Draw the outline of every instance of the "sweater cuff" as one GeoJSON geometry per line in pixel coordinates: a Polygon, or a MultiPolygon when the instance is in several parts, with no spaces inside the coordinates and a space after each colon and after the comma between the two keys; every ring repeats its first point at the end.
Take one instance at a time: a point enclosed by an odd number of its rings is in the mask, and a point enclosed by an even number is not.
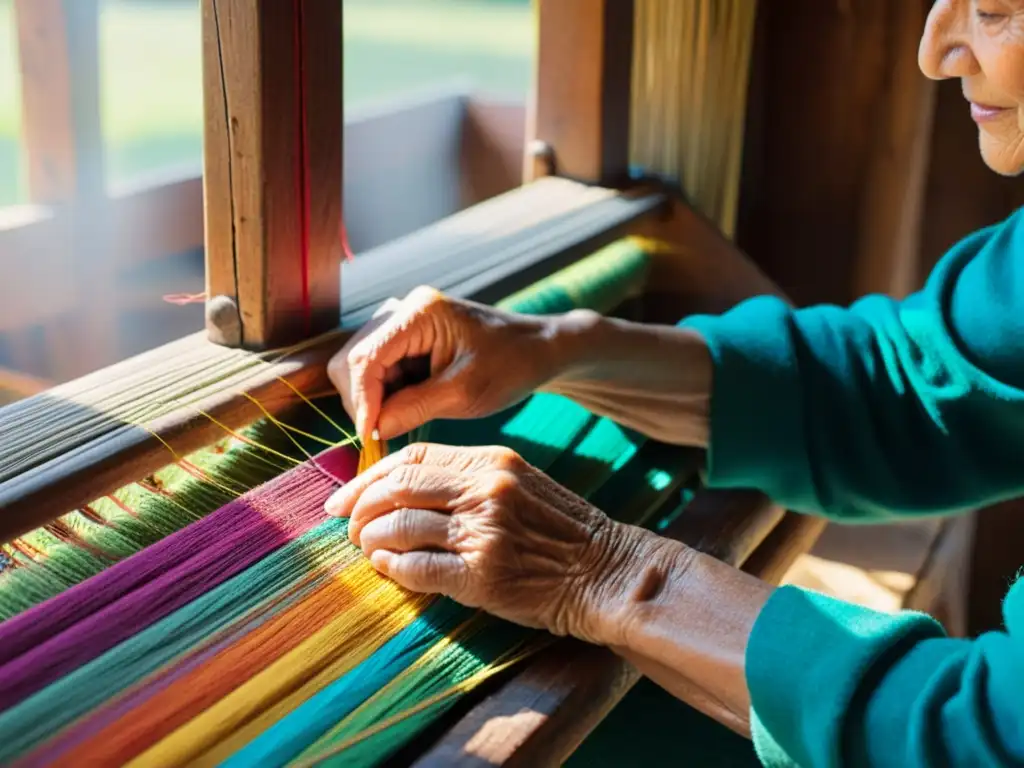
{"type": "Polygon", "coordinates": [[[679,324],[695,331],[705,340],[713,362],[713,371],[707,477],[708,486],[722,488],[754,488],[762,491],[790,509],[807,510],[815,508],[803,419],[802,395],[792,311],[785,303],[773,296],[747,300],[722,316],[693,316],[679,324]]]}
{"type": "Polygon", "coordinates": [[[873,665],[887,660],[889,655],[921,639],[944,636],[941,625],[923,614],[904,612],[891,616],[792,586],[778,588],[760,612],[748,641],[745,663],[746,676],[751,698],[751,725],[755,748],[764,766],[839,765],[843,731],[860,684],[873,665]]]}

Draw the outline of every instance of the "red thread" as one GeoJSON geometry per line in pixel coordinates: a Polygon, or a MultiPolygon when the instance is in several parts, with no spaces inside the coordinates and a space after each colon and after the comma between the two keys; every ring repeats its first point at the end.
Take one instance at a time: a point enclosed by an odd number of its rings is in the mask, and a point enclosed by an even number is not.
{"type": "Polygon", "coordinates": [[[299,116],[299,146],[300,160],[297,181],[301,221],[301,239],[300,243],[301,263],[301,303],[304,314],[306,334],[311,334],[312,312],[309,279],[309,232],[310,228],[309,201],[310,196],[309,183],[310,170],[306,118],[305,79],[302,38],[303,34],[302,0],[293,0],[295,44],[296,99],[299,116]]]}
{"type": "Polygon", "coordinates": [[[340,230],[340,237],[342,250],[345,260],[350,262],[354,260],[354,255],[350,247],[347,236],[347,231],[343,220],[342,219],[340,230]]]}
{"type": "Polygon", "coordinates": [[[165,294],[162,298],[165,302],[179,306],[183,306],[195,303],[205,302],[206,298],[206,292],[192,294],[184,293],[165,294]]]}
{"type": "Polygon", "coordinates": [[[107,527],[112,527],[110,522],[103,517],[90,505],[85,505],[78,510],[85,518],[96,524],[107,527]]]}
{"type": "MultiPolygon", "coordinates": [[[[310,208],[311,192],[310,188],[311,166],[309,154],[307,115],[306,81],[303,57],[303,37],[304,25],[302,11],[302,0],[293,0],[294,32],[294,60],[296,105],[299,117],[299,129],[298,144],[299,160],[296,171],[296,190],[301,221],[300,232],[300,300],[307,336],[312,333],[312,305],[310,279],[310,243],[311,215],[310,208]]],[[[192,294],[178,293],[164,296],[163,301],[180,306],[206,301],[206,293],[192,294]]],[[[343,255],[346,261],[354,261],[354,255],[349,244],[346,228],[342,217],[339,236],[343,255]]]]}

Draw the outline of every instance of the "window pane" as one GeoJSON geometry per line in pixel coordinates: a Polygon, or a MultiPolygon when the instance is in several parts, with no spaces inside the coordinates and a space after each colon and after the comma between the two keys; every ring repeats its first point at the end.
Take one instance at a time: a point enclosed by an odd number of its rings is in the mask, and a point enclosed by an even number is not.
{"type": "Polygon", "coordinates": [[[202,160],[202,126],[203,110],[200,12],[198,0],[102,0],[100,12],[100,59],[103,129],[105,144],[108,184],[115,187],[151,174],[190,165],[198,171],[202,160]]]}
{"type": "Polygon", "coordinates": [[[534,50],[531,0],[344,0],[345,77],[344,82],[346,107],[383,101],[423,88],[465,82],[469,90],[507,98],[524,99],[529,88],[534,50]]]}
{"type": "Polygon", "coordinates": [[[0,207],[26,202],[27,196],[24,186],[22,166],[20,155],[20,79],[17,57],[17,38],[14,22],[12,0],[0,0],[0,207]]]}

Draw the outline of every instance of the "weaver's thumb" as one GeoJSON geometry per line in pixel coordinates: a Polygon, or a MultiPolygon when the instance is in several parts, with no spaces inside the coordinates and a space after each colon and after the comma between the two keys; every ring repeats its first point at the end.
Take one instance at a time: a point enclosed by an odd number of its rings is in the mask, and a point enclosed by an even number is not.
{"type": "Polygon", "coordinates": [[[435,419],[442,418],[459,418],[466,405],[461,402],[461,391],[457,383],[443,377],[434,377],[422,383],[406,387],[396,392],[387,399],[382,406],[378,422],[378,430],[382,439],[390,439],[407,433],[435,419]]]}

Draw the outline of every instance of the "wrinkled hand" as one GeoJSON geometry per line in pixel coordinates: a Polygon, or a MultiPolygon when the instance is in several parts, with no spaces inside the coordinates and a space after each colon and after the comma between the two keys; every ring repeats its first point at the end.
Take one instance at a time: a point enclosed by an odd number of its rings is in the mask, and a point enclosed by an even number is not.
{"type": "Polygon", "coordinates": [[[366,553],[377,570],[411,591],[444,594],[466,606],[475,607],[519,624],[600,643],[593,608],[608,577],[628,545],[616,523],[505,448],[462,448],[416,444],[388,457],[347,484],[327,502],[328,513],[350,517],[350,539],[366,553]]]}
{"type": "Polygon", "coordinates": [[[436,418],[476,418],[500,411],[524,398],[551,377],[554,364],[551,348],[552,320],[508,313],[482,305],[450,299],[430,288],[418,288],[402,301],[392,301],[329,362],[328,375],[339,392],[360,436],[366,437],[375,427],[383,440],[402,435],[436,418]],[[386,398],[386,389],[401,380],[404,362],[425,358],[429,361],[429,378],[424,382],[405,387],[386,398]]]}

